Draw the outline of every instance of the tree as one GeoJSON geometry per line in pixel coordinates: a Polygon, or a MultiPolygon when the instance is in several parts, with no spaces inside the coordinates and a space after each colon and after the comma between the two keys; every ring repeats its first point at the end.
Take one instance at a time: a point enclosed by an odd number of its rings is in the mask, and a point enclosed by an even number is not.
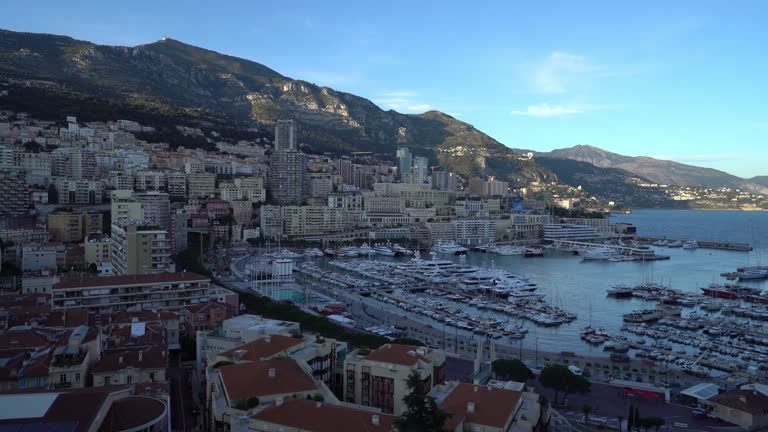
{"type": "Polygon", "coordinates": [[[647,417],[643,419],[644,423],[644,427],[649,428],[654,428],[656,432],[657,431],[662,427],[665,425],[665,421],[662,417],[650,416],[652,417],[647,417]]]}
{"type": "Polygon", "coordinates": [[[635,407],[634,416],[634,421],[635,427],[639,432],[641,425],[642,421],[641,423],[642,418],[640,416],[638,407],[635,407]]]}
{"type": "Polygon", "coordinates": [[[631,431],[633,428],[635,424],[635,417],[634,406],[630,403],[628,414],[628,416],[627,431],[631,431]]]}
{"type": "Polygon", "coordinates": [[[585,417],[585,422],[588,426],[589,424],[589,414],[591,413],[592,409],[591,405],[585,404],[582,407],[582,412],[584,413],[585,417]]]}
{"type": "Polygon", "coordinates": [[[624,420],[624,417],[620,415],[619,417],[618,415],[619,432],[622,432],[622,424],[624,420]]]}
{"type": "Polygon", "coordinates": [[[492,364],[492,372],[498,377],[524,383],[528,380],[534,377],[533,373],[524,363],[517,359],[510,360],[500,359],[494,361],[492,364]]]}
{"type": "Polygon", "coordinates": [[[407,378],[406,383],[409,393],[402,399],[406,406],[406,410],[396,422],[395,424],[399,432],[442,432],[444,423],[450,415],[438,408],[434,398],[426,395],[423,382],[418,371],[414,370],[407,378]]]}
{"type": "Polygon", "coordinates": [[[88,266],[88,270],[90,273],[97,274],[98,272],[98,268],[96,264],[97,263],[92,263],[88,266]]]}
{"type": "Polygon", "coordinates": [[[551,365],[544,368],[541,373],[539,379],[544,386],[555,390],[555,395],[554,404],[558,404],[558,398],[559,392],[563,391],[563,402],[569,394],[574,393],[584,394],[589,392],[591,388],[591,384],[587,379],[582,376],[577,375],[572,372],[566,367],[562,365],[551,365]]]}

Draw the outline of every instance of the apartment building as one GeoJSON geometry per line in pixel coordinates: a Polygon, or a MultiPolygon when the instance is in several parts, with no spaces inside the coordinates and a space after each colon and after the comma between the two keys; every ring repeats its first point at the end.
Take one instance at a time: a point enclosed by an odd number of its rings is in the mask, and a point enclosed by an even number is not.
{"type": "Polygon", "coordinates": [[[211,197],[215,196],[216,188],[216,174],[205,172],[196,172],[188,175],[187,179],[188,183],[187,191],[190,198],[197,197],[211,197]]]}
{"type": "Polygon", "coordinates": [[[166,178],[166,190],[170,197],[177,198],[183,198],[187,196],[187,178],[185,174],[180,172],[168,172],[166,178]]]}
{"type": "Polygon", "coordinates": [[[52,240],[62,242],[78,242],[83,240],[84,236],[84,220],[81,214],[70,212],[58,211],[60,212],[54,212],[48,215],[48,228],[52,240]]]}
{"type": "Polygon", "coordinates": [[[147,274],[174,271],[175,265],[170,258],[171,246],[167,231],[154,226],[147,225],[134,221],[119,221],[112,224],[110,255],[115,273],[121,275],[147,274]]]}
{"type": "Polygon", "coordinates": [[[124,310],[145,310],[168,309],[179,312],[186,305],[208,301],[212,294],[209,278],[189,272],[163,273],[143,275],[116,276],[63,279],[53,286],[52,299],[52,309],[84,308],[104,313],[108,313],[124,310]]]}
{"type": "Polygon", "coordinates": [[[82,180],[60,179],[57,181],[58,201],[59,204],[79,205],[87,205],[102,204],[104,197],[104,189],[103,185],[100,181],[90,180],[82,180]]]}
{"type": "Polygon", "coordinates": [[[460,244],[468,246],[474,246],[488,244],[494,242],[496,238],[496,220],[492,219],[458,219],[453,221],[455,231],[454,240],[460,244]]]}
{"type": "Polygon", "coordinates": [[[85,252],[85,264],[87,265],[110,261],[111,238],[107,236],[103,236],[99,237],[92,237],[87,239],[84,244],[85,252]]]}
{"type": "Polygon", "coordinates": [[[131,220],[142,221],[144,220],[144,211],[141,202],[136,201],[129,199],[121,199],[113,196],[111,204],[111,210],[112,222],[131,220]]]}
{"type": "Polygon", "coordinates": [[[408,392],[406,381],[409,374],[416,369],[425,383],[425,391],[429,391],[434,386],[443,382],[445,373],[444,369],[446,358],[442,350],[406,345],[389,343],[365,354],[358,350],[352,352],[345,358],[343,375],[344,383],[344,401],[377,408],[388,414],[401,415],[406,409],[403,399],[408,392]]]}
{"type": "Polygon", "coordinates": [[[121,350],[104,353],[100,359],[95,363],[92,373],[93,377],[93,386],[98,387],[114,385],[132,385],[144,383],[166,382],[166,370],[168,366],[167,350],[163,347],[147,347],[136,350],[121,350]]]}
{"type": "Polygon", "coordinates": [[[26,182],[26,175],[23,170],[9,169],[0,169],[0,194],[3,198],[3,204],[0,208],[0,217],[17,216],[27,214],[32,203],[29,187],[26,182]]]}

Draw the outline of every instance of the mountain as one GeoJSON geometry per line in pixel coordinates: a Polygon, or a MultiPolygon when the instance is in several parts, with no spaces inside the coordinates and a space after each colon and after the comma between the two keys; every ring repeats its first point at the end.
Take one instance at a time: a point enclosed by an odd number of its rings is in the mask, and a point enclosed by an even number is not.
{"type": "Polygon", "coordinates": [[[628,207],[652,208],[659,207],[668,208],[685,206],[681,202],[677,202],[668,197],[666,193],[659,188],[641,187],[637,183],[651,183],[648,179],[637,176],[623,169],[598,167],[591,163],[568,159],[562,159],[546,157],[536,157],[537,163],[552,171],[563,182],[575,186],[581,186],[584,191],[604,201],[614,201],[628,207]]]}
{"type": "Polygon", "coordinates": [[[750,182],[756,184],[760,185],[764,187],[768,188],[768,176],[757,176],[749,179],[750,182]]]}
{"type": "Polygon", "coordinates": [[[543,157],[574,160],[588,163],[598,167],[607,168],[618,168],[658,184],[671,184],[683,186],[697,186],[717,188],[724,187],[746,190],[759,193],[768,193],[768,184],[764,181],[757,181],[741,178],[716,169],[693,166],[671,161],[642,156],[636,157],[625,156],[587,145],[578,145],[573,147],[553,150],[549,152],[537,153],[537,157],[543,157]]]}
{"type": "Polygon", "coordinates": [[[166,38],[156,42],[132,47],[104,46],[63,36],[15,32],[0,30],[0,77],[24,81],[24,86],[0,101],[13,108],[56,114],[78,115],[84,120],[94,120],[104,112],[125,114],[179,123],[197,122],[218,127],[230,127],[235,124],[266,129],[278,118],[292,118],[299,123],[301,140],[309,151],[332,152],[368,151],[393,155],[398,146],[407,146],[417,155],[426,156],[443,167],[466,176],[494,175],[514,182],[552,178],[552,174],[535,163],[518,157],[512,150],[470,125],[438,111],[413,115],[383,110],[369,100],[358,96],[285,76],[259,63],[222,54],[166,38]]]}

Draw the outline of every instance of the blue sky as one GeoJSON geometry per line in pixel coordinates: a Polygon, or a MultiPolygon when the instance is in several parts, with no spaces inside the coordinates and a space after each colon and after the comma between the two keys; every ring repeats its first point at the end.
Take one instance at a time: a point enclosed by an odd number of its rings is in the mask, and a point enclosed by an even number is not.
{"type": "Polygon", "coordinates": [[[27,1],[5,0],[0,8],[0,27],[12,30],[63,34],[104,44],[134,45],[151,42],[165,36],[262,63],[285,75],[365,96],[383,108],[415,113],[435,108],[467,121],[510,147],[546,150],[586,143],[627,155],[647,155],[721,169],[743,176],[768,174],[768,55],[768,3],[761,1],[658,1],[642,2],[578,1],[546,2],[360,1],[356,2],[312,1],[273,2],[253,1],[206,2],[165,0],[121,2],[71,1],[27,1]]]}

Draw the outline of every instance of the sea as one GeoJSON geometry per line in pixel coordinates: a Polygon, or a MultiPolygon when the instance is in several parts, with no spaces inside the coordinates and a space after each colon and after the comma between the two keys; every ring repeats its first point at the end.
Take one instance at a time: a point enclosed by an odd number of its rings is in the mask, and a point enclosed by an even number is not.
{"type": "MultiPolygon", "coordinates": [[[[627,222],[636,225],[639,236],[686,240],[698,240],[749,243],[755,247],[752,252],[699,249],[694,250],[658,248],[657,254],[671,256],[669,260],[642,262],[638,261],[613,263],[609,262],[583,261],[578,256],[565,253],[552,253],[540,258],[527,258],[520,256],[502,256],[490,253],[471,252],[466,258],[466,264],[500,268],[528,277],[539,285],[539,291],[545,294],[547,302],[578,314],[577,321],[554,328],[539,327],[532,323],[525,323],[531,331],[522,342],[523,348],[554,352],[567,351],[592,355],[606,355],[601,348],[586,344],[580,338],[580,330],[588,325],[605,329],[612,333],[621,333],[624,314],[633,310],[655,307],[655,303],[637,299],[615,299],[606,296],[606,289],[621,283],[632,286],[651,281],[676,289],[701,294],[700,288],[714,282],[723,283],[727,280],[719,275],[747,265],[768,265],[768,212],[746,212],[648,209],[636,210],[630,214],[611,215],[612,223],[627,222]]],[[[768,283],[761,281],[747,284],[768,290],[768,283]]]]}

